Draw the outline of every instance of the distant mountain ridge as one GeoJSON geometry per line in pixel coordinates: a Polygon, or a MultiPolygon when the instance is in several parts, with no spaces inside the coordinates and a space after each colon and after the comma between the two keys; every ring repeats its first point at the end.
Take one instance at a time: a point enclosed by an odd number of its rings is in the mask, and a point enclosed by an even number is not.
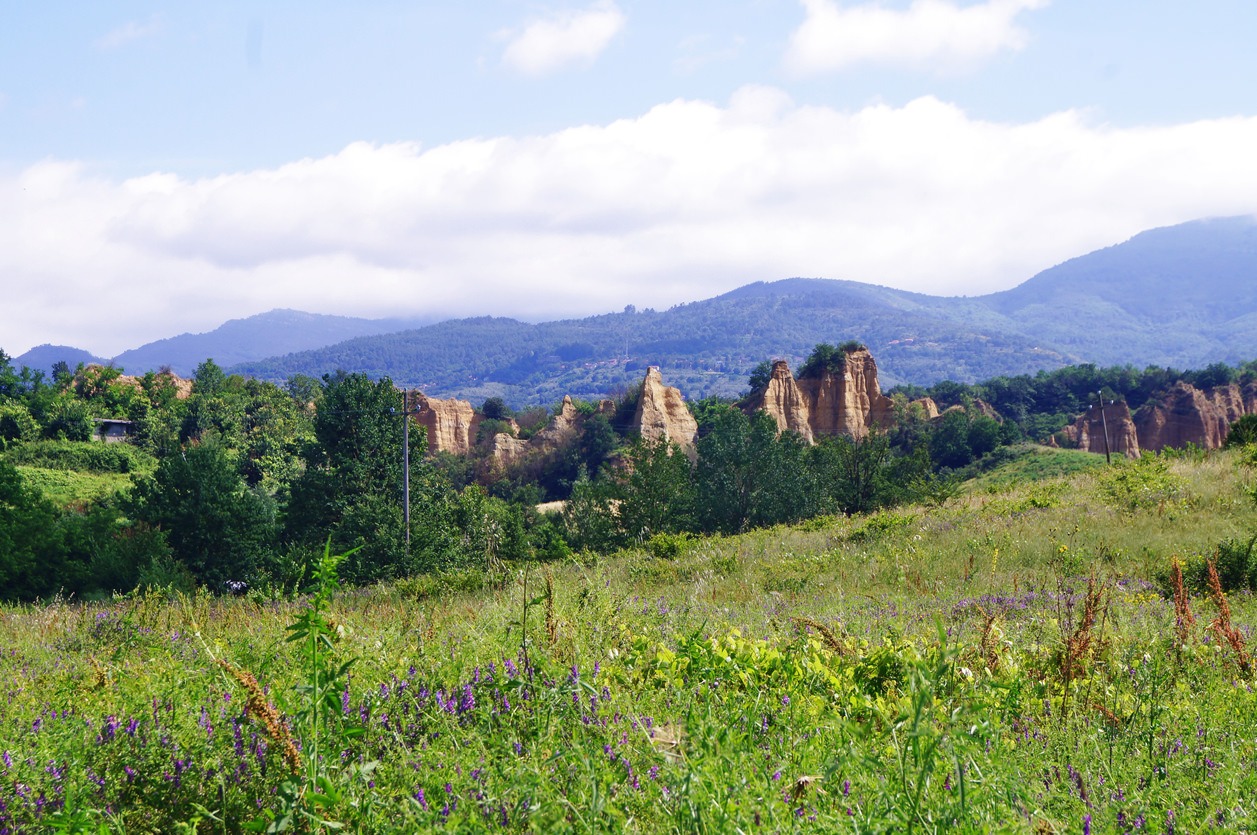
{"type": "Polygon", "coordinates": [[[635,386],[646,366],[659,366],[665,378],[691,398],[741,393],[751,369],[766,358],[800,362],[818,342],[862,341],[875,354],[884,383],[929,384],[944,379],[966,382],[1051,369],[1074,363],[1199,368],[1217,361],[1235,363],[1257,357],[1257,219],[1241,217],[1203,220],[1144,232],[1125,242],[1061,263],[1008,291],[977,297],[938,297],[853,281],[797,278],[749,284],[713,298],[679,305],[663,312],[647,309],[535,324],[490,317],[446,321],[403,330],[405,323],[278,311],[228,323],[208,334],[182,336],[144,346],[114,359],[131,373],[166,364],[185,374],[208,356],[235,372],[281,381],[294,374],[317,376],[341,369],[391,377],[398,385],[420,388],[432,396],[477,400],[500,395],[513,404],[552,403],[565,394],[592,399],[635,386]],[[259,353],[285,339],[282,349],[259,353]]]}
{"type": "Polygon", "coordinates": [[[15,358],[15,364],[49,372],[56,361],[65,361],[73,369],[79,362],[112,364],[133,375],[168,367],[180,376],[189,377],[200,363],[211,357],[219,366],[228,366],[330,345],[361,336],[387,333],[414,327],[422,322],[416,319],[370,319],[309,313],[288,309],[276,309],[245,318],[231,320],[209,332],[184,334],[151,342],[108,359],[100,358],[80,349],[63,346],[40,346],[15,358]]]}

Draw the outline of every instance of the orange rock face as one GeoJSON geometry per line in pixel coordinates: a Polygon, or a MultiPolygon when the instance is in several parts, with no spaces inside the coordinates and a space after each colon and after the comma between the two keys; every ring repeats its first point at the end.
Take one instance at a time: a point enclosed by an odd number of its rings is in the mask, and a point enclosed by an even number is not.
{"type": "Polygon", "coordinates": [[[414,405],[417,412],[415,420],[426,428],[429,453],[448,452],[459,455],[468,455],[474,445],[482,418],[468,401],[452,399],[445,400],[430,398],[418,392],[414,405]]]}
{"type": "Polygon", "coordinates": [[[775,361],[769,384],[763,392],[752,401],[751,408],[765,411],[776,421],[780,430],[795,431],[810,442],[822,435],[844,435],[862,439],[873,427],[887,427],[893,423],[893,401],[881,393],[875,360],[865,348],[846,353],[840,372],[823,371],[819,378],[794,380],[785,361],[775,361]]]}
{"type": "Polygon", "coordinates": [[[693,450],[698,429],[696,420],[690,412],[679,390],[664,385],[658,368],[650,367],[642,383],[631,429],[637,431],[643,439],[651,441],[666,439],[688,453],[693,450]]]}
{"type": "Polygon", "coordinates": [[[786,361],[778,360],[773,363],[772,372],[769,383],[762,395],[758,408],[766,412],[776,421],[779,432],[792,431],[797,433],[810,443],[814,440],[810,418],[810,408],[808,400],[792,375],[786,361]]]}
{"type": "Polygon", "coordinates": [[[1205,449],[1219,448],[1225,439],[1231,423],[1245,415],[1257,413],[1257,382],[1242,387],[1236,384],[1217,387],[1203,391],[1181,380],[1172,386],[1165,395],[1147,403],[1136,412],[1134,419],[1141,447],[1152,450],[1182,447],[1190,443],[1205,449]]]}
{"type": "Polygon", "coordinates": [[[1102,454],[1106,453],[1106,425],[1108,450],[1112,455],[1123,455],[1131,459],[1140,457],[1140,440],[1131,414],[1125,402],[1105,404],[1102,411],[1095,407],[1078,417],[1075,423],[1063,430],[1066,437],[1082,450],[1102,454]]]}

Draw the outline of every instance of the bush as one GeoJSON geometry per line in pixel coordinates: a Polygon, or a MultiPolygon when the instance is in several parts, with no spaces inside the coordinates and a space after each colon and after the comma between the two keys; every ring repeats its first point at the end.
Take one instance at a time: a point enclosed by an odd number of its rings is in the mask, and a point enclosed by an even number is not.
{"type": "Polygon", "coordinates": [[[56,440],[45,440],[27,443],[6,453],[6,460],[13,464],[51,469],[121,474],[152,471],[157,466],[154,458],[130,444],[56,440]]]}
{"type": "Polygon", "coordinates": [[[689,548],[692,541],[690,536],[685,533],[657,533],[648,540],[647,547],[652,556],[661,559],[674,559],[684,554],[689,548]]]}
{"type": "Polygon", "coordinates": [[[32,440],[38,436],[40,427],[26,406],[19,402],[5,402],[0,404],[0,451],[12,445],[32,440]]]}
{"type": "Polygon", "coordinates": [[[1226,448],[1257,444],[1257,414],[1250,414],[1240,418],[1231,425],[1223,445],[1226,448]]]}

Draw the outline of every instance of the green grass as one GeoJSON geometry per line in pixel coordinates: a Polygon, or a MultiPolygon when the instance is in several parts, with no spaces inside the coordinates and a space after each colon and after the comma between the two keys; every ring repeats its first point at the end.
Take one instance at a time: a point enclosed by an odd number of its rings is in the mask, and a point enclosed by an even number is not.
{"type": "Polygon", "coordinates": [[[58,507],[83,507],[95,501],[123,491],[132,485],[132,475],[124,473],[105,473],[16,465],[17,469],[21,475],[25,484],[40,491],[58,507]]]}
{"type": "MultiPolygon", "coordinates": [[[[276,821],[294,809],[357,831],[899,832],[954,831],[1072,832],[1091,831],[1234,831],[1257,827],[1257,702],[1252,675],[1208,627],[1218,609],[1202,596],[1190,601],[1197,623],[1178,639],[1173,605],[1153,582],[1175,557],[1209,556],[1221,540],[1257,533],[1256,472],[1234,452],[1038,480],[1010,479],[1000,491],[973,490],[944,504],[690,541],[663,560],[644,550],[514,570],[487,588],[481,574],[343,592],[324,603],[141,595],[104,604],[9,607],[0,610],[0,755],[0,798],[7,798],[0,828],[133,832],[238,831],[248,820],[276,821]],[[307,753],[317,739],[324,758],[294,774],[264,724],[243,710],[246,692],[215,660],[254,674],[307,753]],[[349,658],[348,681],[311,726],[312,699],[349,658]],[[325,605],[328,642],[313,661],[310,612],[325,605]],[[292,623],[303,623],[303,642],[286,641],[292,623]]],[[[1257,623],[1257,604],[1247,592],[1230,598],[1231,618],[1248,637],[1257,623]]]]}
{"type": "Polygon", "coordinates": [[[1024,444],[1012,447],[1001,447],[991,458],[997,463],[993,469],[987,462],[981,462],[974,468],[979,471],[967,484],[971,492],[997,492],[1009,487],[1030,482],[1059,478],[1093,470],[1105,465],[1104,459],[1097,455],[1078,450],[1060,449],[1034,444],[1024,444]]]}

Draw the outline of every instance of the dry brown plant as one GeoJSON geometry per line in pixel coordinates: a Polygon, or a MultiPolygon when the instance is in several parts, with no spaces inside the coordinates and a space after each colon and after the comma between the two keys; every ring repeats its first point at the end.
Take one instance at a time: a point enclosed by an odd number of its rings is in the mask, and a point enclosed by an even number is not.
{"type": "Polygon", "coordinates": [[[1232,649],[1238,666],[1245,675],[1251,675],[1252,669],[1251,660],[1247,652],[1243,636],[1231,622],[1231,612],[1213,561],[1207,561],[1208,585],[1212,599],[1218,610],[1218,615],[1208,628],[1213,631],[1232,649]]]}
{"type": "Polygon", "coordinates": [[[268,737],[280,748],[282,754],[292,773],[299,774],[302,768],[302,759],[287,726],[282,720],[278,711],[268,700],[262,688],[253,675],[248,671],[234,666],[219,658],[216,663],[229,673],[247,693],[246,714],[262,724],[268,737]]]}
{"type": "Polygon", "coordinates": [[[1094,637],[1093,632],[1103,596],[1103,590],[1097,586],[1094,576],[1089,577],[1083,613],[1079,622],[1073,633],[1066,638],[1065,649],[1062,658],[1062,677],[1067,683],[1075,677],[1085,672],[1085,662],[1091,652],[1094,637]]]}
{"type": "Polygon", "coordinates": [[[1196,622],[1189,606],[1188,596],[1184,583],[1181,565],[1176,557],[1172,559],[1171,578],[1176,617],[1176,634],[1178,647],[1186,646],[1190,637],[1190,631],[1196,622]]]}
{"type": "Polygon", "coordinates": [[[1121,718],[1105,705],[1099,702],[1094,702],[1093,706],[1103,717],[1109,725],[1120,731],[1123,725],[1121,718]]]}
{"type": "Polygon", "coordinates": [[[826,646],[839,655],[846,655],[848,651],[846,647],[836,635],[823,624],[810,618],[804,617],[792,617],[791,619],[796,625],[813,629],[820,635],[826,646]]]}
{"type": "Polygon", "coordinates": [[[993,613],[988,613],[984,607],[976,606],[983,619],[983,627],[979,645],[981,655],[988,668],[993,671],[997,669],[999,664],[998,643],[991,638],[995,625],[1005,612],[998,610],[993,613]]]}

